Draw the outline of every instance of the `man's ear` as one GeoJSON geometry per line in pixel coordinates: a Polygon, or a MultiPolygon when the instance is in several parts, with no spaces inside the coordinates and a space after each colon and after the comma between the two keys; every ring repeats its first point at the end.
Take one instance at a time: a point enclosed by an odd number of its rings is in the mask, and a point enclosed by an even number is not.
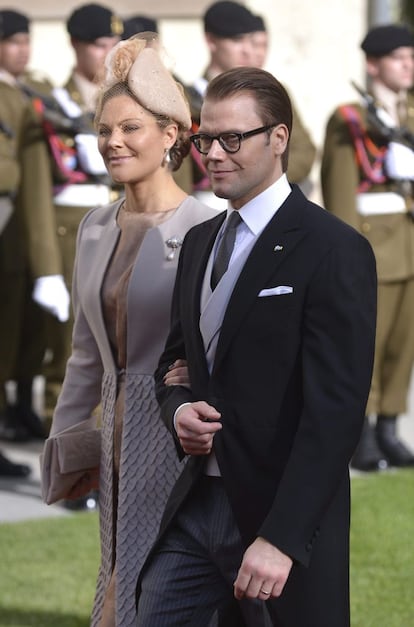
{"type": "Polygon", "coordinates": [[[215,36],[210,33],[205,33],[205,40],[208,48],[211,54],[215,53],[216,47],[216,40],[215,36]]]}
{"type": "Polygon", "coordinates": [[[285,151],[288,143],[289,137],[289,130],[285,124],[278,124],[272,131],[271,136],[271,140],[272,146],[274,150],[275,155],[281,156],[285,151]]]}
{"type": "Polygon", "coordinates": [[[379,61],[380,60],[375,57],[367,57],[366,62],[366,68],[368,75],[372,78],[374,78],[378,76],[379,72],[379,61]]]}

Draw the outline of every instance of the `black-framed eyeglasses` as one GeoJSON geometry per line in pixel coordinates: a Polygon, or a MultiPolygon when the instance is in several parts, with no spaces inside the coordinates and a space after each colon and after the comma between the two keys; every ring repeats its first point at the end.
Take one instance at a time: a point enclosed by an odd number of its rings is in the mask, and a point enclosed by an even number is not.
{"type": "Polygon", "coordinates": [[[246,139],[274,128],[276,124],[263,126],[246,132],[224,132],[214,136],[204,133],[193,134],[190,139],[199,153],[207,155],[212,145],[214,140],[217,140],[224,151],[228,153],[235,153],[239,151],[241,146],[241,142],[246,139]]]}

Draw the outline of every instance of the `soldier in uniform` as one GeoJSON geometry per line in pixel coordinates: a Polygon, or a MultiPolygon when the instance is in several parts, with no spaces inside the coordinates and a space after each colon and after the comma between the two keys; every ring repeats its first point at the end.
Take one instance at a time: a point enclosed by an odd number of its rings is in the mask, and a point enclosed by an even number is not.
{"type": "Polygon", "coordinates": [[[252,34],[253,47],[254,51],[255,59],[254,63],[260,68],[264,68],[267,56],[269,45],[269,36],[266,25],[264,20],[261,15],[256,15],[256,30],[252,34]]]}
{"type": "MultiPolygon", "coordinates": [[[[202,77],[196,80],[188,90],[189,93],[195,132],[198,128],[202,101],[209,81],[219,74],[229,69],[240,66],[258,67],[258,63],[264,63],[263,54],[259,58],[257,54],[257,33],[265,28],[263,20],[259,16],[252,14],[247,7],[236,2],[221,0],[209,6],[204,15],[203,21],[206,43],[209,49],[210,59],[202,77]]],[[[292,183],[303,183],[310,172],[315,158],[316,149],[295,107],[293,107],[293,129],[290,142],[288,178],[292,183]]],[[[193,148],[191,153],[194,164],[194,195],[207,204],[225,209],[226,205],[222,199],[217,199],[211,191],[209,182],[199,156],[193,148]]]]}
{"type": "Polygon", "coordinates": [[[397,417],[406,411],[407,398],[414,357],[414,219],[413,208],[414,160],[414,96],[408,93],[413,84],[414,70],[414,36],[405,26],[386,25],[372,28],[363,40],[361,47],[366,57],[366,69],[370,80],[369,91],[365,96],[364,105],[354,103],[340,106],[334,111],[327,124],[321,172],[324,203],[326,208],[356,228],[368,238],[375,252],[379,282],[376,350],[373,379],[367,406],[365,423],[360,442],[352,461],[353,468],[367,471],[381,469],[388,465],[409,466],[414,464],[414,456],[397,435],[397,417]]]}
{"type": "Polygon", "coordinates": [[[64,306],[68,312],[69,296],[63,283],[61,266],[53,229],[49,222],[53,215],[52,186],[48,153],[42,130],[31,101],[21,89],[22,82],[30,51],[29,20],[25,15],[12,10],[2,10],[0,14],[2,29],[0,44],[0,70],[1,120],[9,132],[20,173],[20,184],[13,202],[13,212],[0,239],[2,307],[1,312],[1,349],[0,388],[2,395],[2,406],[1,437],[10,440],[21,440],[46,436],[43,422],[32,407],[32,390],[33,378],[41,372],[44,350],[44,311],[39,305],[56,314],[56,306],[57,288],[47,303],[39,292],[42,282],[54,277],[58,281],[66,299],[64,306]],[[5,382],[12,379],[16,382],[16,403],[8,406],[4,390],[5,382]]]}
{"type": "MultiPolygon", "coordinates": [[[[123,30],[122,20],[107,7],[97,4],[84,4],[75,9],[67,19],[66,26],[75,55],[75,66],[63,88],[55,89],[53,94],[65,115],[73,121],[73,129],[63,130],[57,124],[52,130],[50,140],[58,143],[62,151],[53,162],[55,193],[54,198],[56,231],[66,287],[71,288],[77,229],[81,220],[89,208],[106,204],[118,196],[121,191],[112,187],[101,157],[98,151],[93,119],[98,93],[97,77],[102,70],[105,56],[119,40],[123,30]]],[[[47,420],[51,419],[64,376],[67,359],[70,355],[73,320],[72,316],[65,324],[49,317],[48,323],[47,344],[49,358],[45,365],[45,411],[47,420]]]]}

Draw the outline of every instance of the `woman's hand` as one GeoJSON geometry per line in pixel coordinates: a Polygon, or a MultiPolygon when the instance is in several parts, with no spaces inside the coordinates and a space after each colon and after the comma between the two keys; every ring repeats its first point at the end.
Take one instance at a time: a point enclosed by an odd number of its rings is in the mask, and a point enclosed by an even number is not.
{"type": "Polygon", "coordinates": [[[86,471],[83,476],[76,482],[68,492],[65,498],[69,500],[76,499],[80,498],[87,495],[90,491],[94,490],[98,490],[99,486],[99,467],[86,471]]]}
{"type": "Polygon", "coordinates": [[[188,372],[187,364],[186,360],[180,359],[170,365],[169,370],[164,377],[164,382],[166,386],[179,385],[190,389],[190,382],[188,372]]]}

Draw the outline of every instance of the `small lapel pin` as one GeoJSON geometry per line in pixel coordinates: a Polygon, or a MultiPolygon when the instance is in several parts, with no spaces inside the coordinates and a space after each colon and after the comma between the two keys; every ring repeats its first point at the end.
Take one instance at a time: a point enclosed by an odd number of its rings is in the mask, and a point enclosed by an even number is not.
{"type": "Polygon", "coordinates": [[[278,244],[274,247],[273,251],[274,250],[275,251],[279,251],[283,250],[283,246],[278,244]]]}

